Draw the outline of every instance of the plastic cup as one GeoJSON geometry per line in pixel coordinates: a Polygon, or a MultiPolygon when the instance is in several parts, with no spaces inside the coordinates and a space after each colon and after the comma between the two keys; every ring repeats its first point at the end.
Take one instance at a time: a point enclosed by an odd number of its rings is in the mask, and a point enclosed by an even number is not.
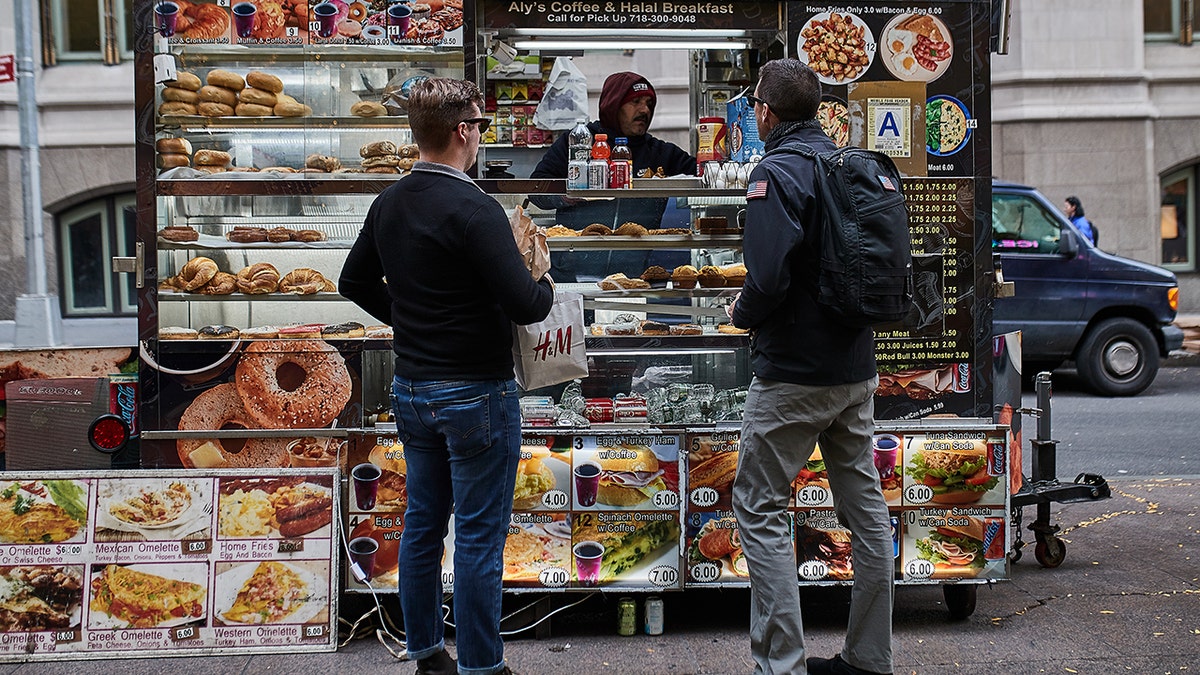
{"type": "Polygon", "coordinates": [[[394,2],[387,7],[387,17],[388,33],[394,43],[404,40],[410,24],[412,12],[411,6],[405,2],[394,2]]]}
{"type": "Polygon", "coordinates": [[[605,548],[602,544],[594,541],[583,541],[574,545],[573,550],[576,561],[577,576],[580,583],[587,586],[593,586],[598,585],[601,568],[601,563],[605,548]]]}
{"type": "Polygon", "coordinates": [[[602,471],[599,464],[591,461],[583,461],[574,467],[574,479],[576,498],[579,505],[585,507],[593,506],[596,502],[600,478],[602,471]]]}
{"type": "Polygon", "coordinates": [[[156,4],[154,8],[155,19],[158,30],[163,37],[170,37],[174,35],[176,31],[177,20],[179,12],[179,6],[176,2],[164,1],[156,4]]]}
{"type": "Polygon", "coordinates": [[[360,510],[369,511],[375,507],[378,485],[382,472],[380,468],[370,463],[362,463],[353,468],[351,474],[353,481],[357,506],[360,510]]]}
{"type": "Polygon", "coordinates": [[[377,541],[370,537],[356,537],[349,542],[348,546],[350,558],[353,563],[357,564],[365,576],[365,580],[370,580],[373,576],[373,568],[379,545],[377,541]]]}
{"type": "Polygon", "coordinates": [[[873,437],[874,464],[881,478],[891,477],[895,473],[896,459],[900,444],[899,438],[891,434],[880,434],[873,437]]]}
{"type": "Polygon", "coordinates": [[[240,2],[232,6],[232,11],[234,24],[237,35],[242,38],[246,38],[250,37],[253,30],[257,11],[257,6],[250,2],[240,2]]]}
{"type": "Polygon", "coordinates": [[[318,24],[317,34],[323,38],[328,38],[334,35],[336,28],[337,18],[339,10],[337,6],[330,2],[323,2],[312,7],[312,12],[316,17],[318,24]]]}

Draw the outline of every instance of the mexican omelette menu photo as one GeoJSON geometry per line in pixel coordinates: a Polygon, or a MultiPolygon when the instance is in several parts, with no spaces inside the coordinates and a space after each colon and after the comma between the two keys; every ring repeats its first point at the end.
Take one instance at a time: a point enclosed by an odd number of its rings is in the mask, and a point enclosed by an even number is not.
{"type": "Polygon", "coordinates": [[[331,651],[335,649],[336,589],[334,582],[338,484],[334,469],[257,471],[252,475],[231,471],[140,471],[57,474],[7,474],[0,487],[0,661],[44,658],[119,656],[132,652],[205,653],[233,647],[240,653],[280,651],[331,651]]]}

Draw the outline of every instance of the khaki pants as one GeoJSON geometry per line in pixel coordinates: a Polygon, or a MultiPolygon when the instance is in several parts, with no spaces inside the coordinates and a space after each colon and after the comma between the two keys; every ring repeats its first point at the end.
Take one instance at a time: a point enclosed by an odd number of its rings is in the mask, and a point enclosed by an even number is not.
{"type": "Polygon", "coordinates": [[[751,586],[751,645],[757,673],[772,675],[802,675],[807,672],[792,521],[787,511],[792,482],[819,441],[828,472],[838,521],[852,533],[853,583],[848,629],[841,657],[849,664],[875,673],[892,673],[893,545],[889,515],[872,457],[873,395],[878,379],[838,386],[807,386],[753,378],[745,406],[736,479],[733,488],[733,505],[749,567],[751,586]]]}

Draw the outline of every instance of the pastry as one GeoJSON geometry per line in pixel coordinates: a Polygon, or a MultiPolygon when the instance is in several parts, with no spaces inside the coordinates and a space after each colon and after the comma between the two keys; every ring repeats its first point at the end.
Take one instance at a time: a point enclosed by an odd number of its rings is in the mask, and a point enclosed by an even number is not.
{"type": "Polygon", "coordinates": [[[605,326],[604,331],[605,335],[614,336],[630,336],[638,334],[639,326],[637,323],[630,322],[628,323],[616,323],[605,326]]]}
{"type": "Polygon", "coordinates": [[[198,289],[208,283],[217,273],[219,269],[215,261],[203,256],[190,259],[181,269],[174,284],[182,290],[190,292],[198,289]]]}
{"type": "Polygon", "coordinates": [[[280,278],[278,271],[274,266],[268,263],[257,263],[246,267],[238,272],[236,284],[239,291],[245,294],[258,295],[271,293],[277,291],[280,278]]]}
{"type": "Polygon", "coordinates": [[[237,104],[238,100],[238,93],[233,90],[217,86],[208,85],[201,88],[197,93],[199,101],[220,103],[229,106],[233,106],[237,104]]]}
{"type": "Polygon", "coordinates": [[[311,154],[306,157],[305,164],[305,169],[316,169],[323,172],[331,172],[342,167],[341,162],[335,157],[317,154],[311,154]]]}
{"type": "Polygon", "coordinates": [[[298,268],[288,273],[281,278],[278,290],[283,293],[293,293],[301,295],[309,295],[324,291],[326,282],[325,278],[318,272],[310,268],[298,268]]]}
{"type": "Polygon", "coordinates": [[[651,288],[665,288],[670,277],[670,273],[660,266],[655,265],[646,269],[641,276],[642,279],[649,283],[651,288]]]}
{"type": "Polygon", "coordinates": [[[322,339],[345,339],[360,338],[365,336],[365,329],[362,324],[355,322],[346,322],[346,323],[326,325],[322,328],[321,335],[322,339]]]}
{"type": "Polygon", "coordinates": [[[182,71],[177,71],[175,80],[164,83],[166,87],[194,91],[198,91],[202,86],[202,82],[199,77],[190,72],[182,71]]]}
{"type": "Polygon", "coordinates": [[[318,230],[308,229],[292,232],[292,239],[296,241],[305,242],[313,242],[324,241],[326,237],[324,233],[318,230]]]}
{"type": "Polygon", "coordinates": [[[197,339],[198,335],[198,331],[194,329],[181,327],[166,326],[159,328],[159,338],[163,340],[176,340],[197,339]]]}
{"type": "Polygon", "coordinates": [[[393,330],[391,326],[383,325],[374,325],[365,327],[365,337],[373,339],[392,339],[393,335],[393,330]]]}
{"type": "Polygon", "coordinates": [[[387,140],[383,140],[366,144],[360,148],[359,153],[361,157],[365,158],[389,155],[397,155],[398,147],[391,141],[387,140]]]}
{"type": "Polygon", "coordinates": [[[230,273],[219,271],[209,282],[198,290],[199,293],[206,295],[228,295],[233,293],[237,288],[237,277],[230,273]]]}
{"type": "Polygon", "coordinates": [[[339,35],[350,38],[356,38],[361,35],[363,27],[361,22],[352,19],[348,17],[339,21],[336,25],[336,30],[339,35]]]}
{"type": "Polygon", "coordinates": [[[271,93],[278,94],[283,91],[283,84],[279,77],[260,71],[249,71],[245,78],[246,83],[251,87],[271,93]]]}
{"type": "Polygon", "coordinates": [[[242,166],[237,166],[233,167],[230,167],[226,170],[229,172],[257,172],[259,171],[256,167],[242,166]]]}
{"type": "Polygon", "coordinates": [[[560,225],[556,225],[549,227],[546,231],[546,235],[548,238],[553,237],[569,237],[580,236],[580,232],[568,227],[560,225]]]}
{"type": "Polygon", "coordinates": [[[669,329],[670,335],[701,335],[703,331],[702,327],[696,324],[681,324],[677,325],[671,325],[669,329]]]}
{"type": "Polygon", "coordinates": [[[657,336],[664,336],[670,334],[670,327],[666,324],[660,322],[648,320],[640,321],[640,331],[642,335],[657,336]]]}
{"type": "Polygon", "coordinates": [[[377,174],[400,174],[404,172],[398,167],[384,166],[372,167],[364,169],[366,173],[377,174]]]}
{"type": "Polygon", "coordinates": [[[674,269],[671,275],[672,287],[682,289],[690,289],[695,287],[699,273],[693,265],[682,265],[674,269]]]}
{"type": "Polygon", "coordinates": [[[744,283],[747,273],[746,267],[740,263],[726,267],[721,270],[727,286],[732,287],[741,287],[744,283]]]}
{"type": "Polygon", "coordinates": [[[207,339],[230,340],[238,338],[241,332],[236,328],[226,325],[210,325],[199,329],[198,334],[199,339],[207,339]]]}
{"type": "Polygon", "coordinates": [[[640,237],[647,234],[647,229],[639,224],[630,222],[627,222],[618,227],[613,233],[614,235],[640,237]]]}
{"type": "Polygon", "coordinates": [[[403,159],[395,155],[384,155],[380,156],[369,157],[362,160],[361,165],[365,168],[371,168],[383,166],[387,166],[398,167],[403,159]]]}
{"type": "Polygon", "coordinates": [[[622,273],[618,273],[607,276],[597,283],[602,290],[642,289],[650,288],[650,284],[641,279],[632,279],[628,278],[622,273]]]}
{"type": "Polygon", "coordinates": [[[717,326],[718,332],[726,334],[746,334],[750,330],[739,328],[731,324],[721,324],[717,326]]]}
{"type": "Polygon", "coordinates": [[[292,241],[293,233],[290,229],[283,227],[276,227],[268,230],[267,233],[267,240],[273,243],[280,243],[292,241]]]}
{"type": "Polygon", "coordinates": [[[244,339],[273,339],[279,337],[279,328],[272,326],[263,326],[259,327],[254,327],[240,330],[240,336],[244,339]]]}
{"type": "Polygon", "coordinates": [[[214,69],[207,74],[206,79],[207,84],[228,89],[235,91],[239,91],[245,87],[245,80],[239,75],[230,71],[222,69],[214,69]]]}
{"type": "Polygon", "coordinates": [[[698,280],[701,287],[706,288],[725,287],[725,279],[720,269],[711,265],[707,265],[700,268],[698,275],[698,280]]]}
{"type": "Polygon", "coordinates": [[[184,242],[197,241],[199,237],[198,233],[194,228],[187,226],[169,226],[158,232],[158,236],[168,241],[177,242],[184,242]]]}
{"type": "Polygon", "coordinates": [[[274,115],[273,107],[249,103],[239,103],[235,109],[235,115],[242,117],[262,117],[274,115]]]}
{"type": "Polygon", "coordinates": [[[275,115],[283,117],[302,117],[312,115],[312,109],[307,105],[298,103],[294,100],[288,101],[279,100],[276,104],[273,109],[275,115]]]}
{"type": "Polygon", "coordinates": [[[260,243],[268,240],[266,229],[259,227],[236,227],[225,235],[227,240],[236,243],[260,243]]]}
{"type": "Polygon", "coordinates": [[[387,115],[387,108],[381,103],[370,101],[359,101],[352,105],[350,109],[350,114],[361,117],[370,117],[383,116],[387,115]]]}
{"type": "Polygon", "coordinates": [[[242,103],[256,104],[273,108],[278,102],[276,94],[272,92],[251,87],[249,87],[238,93],[238,101],[242,103]]]}
{"type": "Polygon", "coordinates": [[[193,160],[196,165],[223,166],[227,166],[231,161],[231,157],[229,153],[223,151],[206,149],[202,149],[195,152],[193,156],[193,160]]]}
{"type": "Polygon", "coordinates": [[[414,143],[412,144],[404,144],[397,147],[396,154],[403,158],[415,158],[419,157],[419,147],[414,143]]]}
{"type": "Polygon", "coordinates": [[[280,338],[286,338],[290,339],[301,338],[319,338],[323,328],[323,324],[305,324],[303,325],[296,325],[281,327],[278,332],[280,338]]]}
{"type": "Polygon", "coordinates": [[[613,231],[608,227],[602,224],[595,223],[587,226],[580,232],[581,236],[605,236],[613,234],[613,231]]]}

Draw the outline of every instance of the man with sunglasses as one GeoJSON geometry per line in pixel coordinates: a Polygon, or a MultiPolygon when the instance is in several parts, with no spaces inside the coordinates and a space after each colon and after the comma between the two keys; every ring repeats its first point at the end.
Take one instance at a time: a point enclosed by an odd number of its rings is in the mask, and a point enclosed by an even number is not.
{"type": "MultiPolygon", "coordinates": [[[[610,147],[618,137],[627,138],[632,157],[633,176],[638,176],[646,169],[656,173],[660,168],[667,177],[682,174],[694,176],[697,170],[696,158],[674,144],[657,138],[649,133],[657,102],[657,94],[648,79],[634,72],[616,72],[606,79],[599,98],[599,119],[587,125],[592,134],[607,134],[610,147]]],[[[596,222],[614,229],[627,222],[633,222],[649,229],[659,229],[668,202],[667,198],[648,198],[587,201],[568,197],[531,196],[530,201],[542,209],[556,209],[556,223],[578,230],[596,222]]],[[[555,278],[560,281],[596,281],[611,273],[622,272],[632,276],[639,276],[651,262],[647,251],[596,251],[554,254],[555,278]]],[[[569,159],[569,134],[562,132],[531,173],[532,178],[566,178],[569,159]]],[[[670,270],[670,261],[654,260],[670,270]]],[[[680,260],[674,264],[683,264],[689,260],[680,260]]]]}
{"type": "Polygon", "coordinates": [[[758,674],[856,675],[892,672],[892,623],[894,552],[889,515],[872,454],[874,396],[877,380],[872,329],[844,325],[823,311],[816,301],[821,206],[813,160],[796,153],[797,148],[824,153],[836,149],[815,118],[822,90],[814,71],[793,58],[764,63],[751,103],[767,153],[748,179],[743,252],[748,273],[742,291],[728,310],[734,326],[752,330],[753,377],[745,403],[733,505],[751,578],[751,649],[758,674]],[[853,585],[847,633],[841,653],[830,659],[806,657],[794,552],[787,511],[793,480],[805,466],[818,442],[828,473],[838,522],[851,532],[853,585]]]}
{"type": "Polygon", "coordinates": [[[409,658],[417,661],[417,675],[509,673],[499,633],[503,552],[511,513],[521,437],[518,391],[513,375],[511,323],[530,324],[547,317],[554,297],[550,277],[534,280],[517,249],[504,209],[464,173],[474,164],[486,119],[481,114],[484,99],[475,83],[435,77],[415,86],[407,105],[411,130],[421,154],[410,173],[377,196],[340,275],[339,292],[377,319],[394,326],[395,371],[391,399],[407,468],[408,503],[400,552],[400,595],[409,658]],[[443,637],[441,562],[444,552],[443,539],[452,510],[455,516],[454,603],[458,662],[447,653],[443,637]]]}

